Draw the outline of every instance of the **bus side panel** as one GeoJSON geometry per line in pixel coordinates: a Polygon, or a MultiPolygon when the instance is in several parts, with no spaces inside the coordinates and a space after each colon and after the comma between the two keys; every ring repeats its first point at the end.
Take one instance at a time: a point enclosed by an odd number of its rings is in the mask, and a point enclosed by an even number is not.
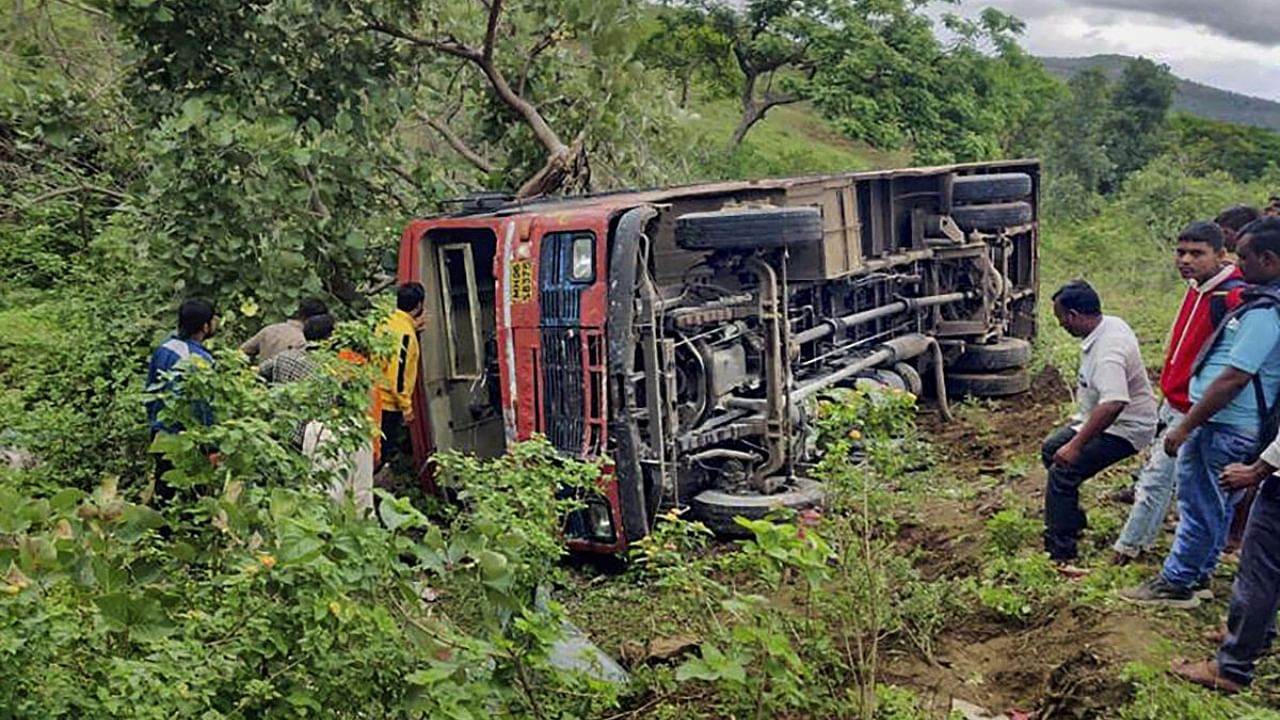
{"type": "MultiPolygon", "coordinates": [[[[412,402],[414,408],[423,408],[422,412],[415,413],[414,421],[408,424],[418,482],[425,492],[435,494],[438,489],[434,480],[432,465],[428,461],[434,450],[429,415],[426,395],[422,383],[417,383],[413,390],[412,402]]],[[[421,240],[432,223],[425,221],[415,221],[408,226],[402,234],[397,276],[398,283],[421,282],[421,240]]]]}

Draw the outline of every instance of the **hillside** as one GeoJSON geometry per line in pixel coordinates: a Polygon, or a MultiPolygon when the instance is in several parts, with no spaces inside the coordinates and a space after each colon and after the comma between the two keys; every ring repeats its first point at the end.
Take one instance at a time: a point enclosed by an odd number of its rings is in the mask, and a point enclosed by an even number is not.
{"type": "MultiPolygon", "coordinates": [[[[752,177],[868,170],[910,165],[911,160],[910,150],[882,151],[849,139],[815,112],[810,105],[802,103],[774,108],[748,135],[737,160],[741,177],[752,177]]],[[[703,143],[724,145],[739,119],[739,109],[736,100],[720,99],[708,101],[693,101],[680,121],[699,135],[703,143]]]]}
{"type": "MultiPolygon", "coordinates": [[[[1182,78],[1176,78],[1178,82],[1178,91],[1175,99],[1174,110],[1217,121],[1265,128],[1280,131],[1280,103],[1224,90],[1182,78]]],[[[1040,58],[1050,73],[1065,80],[1084,69],[1096,67],[1101,68],[1109,77],[1118,78],[1131,58],[1121,55],[1096,55],[1089,57],[1068,58],[1054,57],[1040,58]]]]}

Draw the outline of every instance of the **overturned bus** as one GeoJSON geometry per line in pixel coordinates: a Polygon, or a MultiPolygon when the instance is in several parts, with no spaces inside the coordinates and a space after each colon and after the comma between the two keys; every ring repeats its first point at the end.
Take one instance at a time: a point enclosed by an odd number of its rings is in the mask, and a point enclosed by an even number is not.
{"type": "Polygon", "coordinates": [[[470,200],[455,214],[411,221],[401,237],[398,280],[423,282],[427,295],[415,420],[410,429],[421,480],[431,488],[429,457],[449,448],[491,457],[538,433],[570,457],[610,459],[601,494],[566,520],[567,542],[578,550],[616,553],[647,534],[663,508],[689,506],[714,529],[731,530],[733,515],[759,517],[778,505],[800,508],[821,501],[822,486],[801,476],[811,444],[811,398],[826,388],[868,377],[919,393],[925,377],[954,392],[992,397],[1027,390],[1031,339],[1036,331],[1039,165],[1033,160],[721,183],[521,202],[489,197],[470,200]]]}

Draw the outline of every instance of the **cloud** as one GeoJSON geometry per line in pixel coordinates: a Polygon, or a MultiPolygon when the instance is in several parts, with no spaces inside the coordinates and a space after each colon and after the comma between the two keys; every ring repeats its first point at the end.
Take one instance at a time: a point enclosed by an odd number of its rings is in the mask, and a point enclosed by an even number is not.
{"type": "Polygon", "coordinates": [[[1276,0],[1064,0],[963,0],[960,12],[970,15],[990,4],[1027,21],[1027,31],[1022,43],[1030,52],[1043,56],[1083,56],[1111,53],[1146,57],[1170,65],[1175,74],[1225,89],[1256,96],[1280,99],[1280,22],[1271,22],[1263,5],[1280,6],[1276,0]],[[1215,7],[1219,3],[1233,6],[1232,18],[1245,18],[1255,22],[1249,35],[1268,39],[1265,46],[1246,38],[1226,35],[1229,30],[1184,17],[1190,9],[1207,18],[1225,18],[1227,14],[1215,7]],[[1276,28],[1273,34],[1258,30],[1268,27],[1276,28]]]}
{"type": "Polygon", "coordinates": [[[1202,26],[1222,36],[1270,47],[1280,47],[1280,19],[1277,15],[1280,5],[1274,0],[995,0],[995,4],[1026,20],[1050,17],[1067,12],[1080,15],[1082,10],[1098,19],[1097,14],[1086,11],[1100,9],[1144,14],[1170,21],[1177,21],[1202,26]]]}
{"type": "MultiPolygon", "coordinates": [[[[1280,26],[1277,21],[1277,3],[1272,0],[1075,0],[1075,4],[1139,12],[1179,20],[1206,27],[1224,36],[1271,47],[1280,47],[1280,26]]],[[[1035,5],[1044,0],[1029,0],[1030,4],[1035,5]]]]}

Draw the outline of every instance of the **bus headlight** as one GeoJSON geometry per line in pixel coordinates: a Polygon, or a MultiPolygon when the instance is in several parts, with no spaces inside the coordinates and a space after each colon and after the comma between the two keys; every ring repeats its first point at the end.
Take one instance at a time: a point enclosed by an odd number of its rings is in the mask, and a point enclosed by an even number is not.
{"type": "Polygon", "coordinates": [[[572,244],[571,267],[571,281],[576,282],[592,282],[595,276],[594,259],[594,236],[585,234],[575,237],[572,244]]]}
{"type": "Polygon", "coordinates": [[[607,502],[602,500],[593,500],[588,502],[582,512],[584,517],[587,532],[593,540],[611,543],[616,542],[617,537],[613,525],[611,508],[607,502]]]}

